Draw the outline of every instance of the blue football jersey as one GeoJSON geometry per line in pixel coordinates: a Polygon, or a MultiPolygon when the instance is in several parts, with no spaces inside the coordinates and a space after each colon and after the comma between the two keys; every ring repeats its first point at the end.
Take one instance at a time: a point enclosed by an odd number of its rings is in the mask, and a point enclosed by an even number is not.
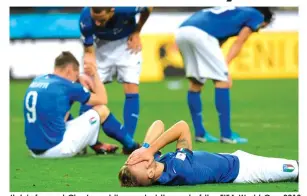
{"type": "Polygon", "coordinates": [[[136,15],[141,12],[149,10],[144,7],[115,7],[114,14],[112,18],[108,21],[104,27],[100,27],[96,26],[94,21],[91,17],[90,11],[90,7],[86,7],[82,9],[80,16],[79,23],[80,30],[83,37],[83,43],[85,46],[89,46],[93,45],[95,37],[104,40],[109,40],[111,41],[121,39],[127,37],[135,31],[136,25],[136,15]]]}
{"type": "Polygon", "coordinates": [[[90,97],[90,93],[88,90],[78,83],[74,83],[61,77],[51,74],[36,77],[29,86],[24,97],[24,120],[26,143],[29,149],[44,150],[50,149],[62,141],[65,130],[65,123],[64,119],[66,114],[70,109],[72,104],[76,101],[82,103],[86,103],[90,97]]]}
{"type": "Polygon", "coordinates": [[[230,37],[238,35],[243,27],[249,27],[253,31],[258,31],[261,25],[264,21],[264,17],[261,12],[260,12],[254,8],[248,7],[214,7],[216,8],[204,9],[199,11],[195,13],[182,23],[180,27],[188,26],[192,26],[202,30],[206,32],[210,35],[216,38],[220,41],[226,40],[230,37]]]}
{"type": "Polygon", "coordinates": [[[238,175],[239,171],[239,159],[235,156],[228,154],[220,154],[212,153],[201,151],[191,151],[187,149],[179,149],[175,152],[171,152],[156,159],[156,161],[164,164],[164,170],[162,174],[158,180],[157,179],[157,184],[170,185],[194,185],[198,184],[219,183],[224,183],[233,182],[238,175]]]}

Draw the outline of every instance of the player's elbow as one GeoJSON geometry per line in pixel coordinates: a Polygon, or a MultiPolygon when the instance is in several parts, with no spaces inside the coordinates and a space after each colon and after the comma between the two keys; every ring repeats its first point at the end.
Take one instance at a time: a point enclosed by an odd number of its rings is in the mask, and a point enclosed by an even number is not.
{"type": "Polygon", "coordinates": [[[189,126],[187,122],[183,120],[180,120],[182,121],[177,122],[178,126],[182,127],[184,129],[189,129],[189,126]]]}
{"type": "Polygon", "coordinates": [[[156,120],[154,123],[155,127],[157,127],[157,130],[161,131],[160,135],[161,134],[164,132],[164,128],[165,128],[164,124],[162,120],[156,120]]]}
{"type": "Polygon", "coordinates": [[[163,126],[164,128],[164,124],[162,120],[156,120],[154,123],[160,126],[163,126]]]}
{"type": "Polygon", "coordinates": [[[178,127],[182,134],[186,134],[186,133],[190,132],[190,130],[189,126],[187,122],[183,120],[179,121],[178,123],[176,123],[178,127]]]}
{"type": "Polygon", "coordinates": [[[105,95],[101,95],[92,93],[92,94],[88,102],[86,103],[89,105],[95,106],[100,105],[107,105],[108,101],[107,96],[105,95]]]}
{"type": "Polygon", "coordinates": [[[107,96],[103,96],[102,100],[101,98],[101,103],[99,104],[103,105],[107,105],[108,104],[108,100],[107,96]]]}

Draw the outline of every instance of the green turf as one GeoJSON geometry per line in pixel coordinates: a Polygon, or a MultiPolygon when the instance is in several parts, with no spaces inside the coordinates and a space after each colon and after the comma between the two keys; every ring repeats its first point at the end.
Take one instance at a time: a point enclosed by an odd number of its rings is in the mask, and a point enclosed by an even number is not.
{"type": "MultiPolygon", "coordinates": [[[[16,192],[24,192],[29,191],[38,192],[42,191],[77,192],[113,192],[140,191],[169,192],[178,191],[183,192],[188,191],[192,192],[253,191],[297,191],[299,186],[295,183],[281,183],[248,185],[224,184],[172,187],[120,188],[117,178],[118,171],[127,157],[119,154],[114,156],[97,156],[90,152],[87,156],[58,160],[35,160],[29,156],[25,143],[23,125],[22,104],[23,96],[29,82],[25,81],[21,82],[12,81],[10,85],[10,190],[16,192]]],[[[298,80],[257,80],[253,81],[235,81],[231,92],[232,102],[232,128],[249,139],[249,144],[239,145],[213,144],[194,144],[193,149],[215,152],[232,152],[238,149],[265,156],[282,157],[292,159],[298,159],[298,80]]],[[[167,127],[179,120],[185,120],[192,126],[186,102],[186,94],[187,86],[186,81],[182,79],[182,88],[178,90],[169,90],[167,86],[168,82],[140,84],[140,96],[141,100],[139,121],[136,136],[137,141],[141,141],[144,136],[146,129],[155,119],[162,119],[167,127]]],[[[218,121],[214,103],[214,89],[211,83],[208,83],[202,95],[204,110],[205,127],[214,135],[219,136],[218,121]]],[[[117,118],[122,121],[122,114],[124,98],[122,88],[119,84],[114,83],[107,86],[109,98],[109,106],[117,118]]],[[[101,133],[100,137],[103,141],[114,142],[101,133]]],[[[172,145],[162,150],[165,152],[171,150],[176,146],[172,145]]],[[[77,110],[76,105],[73,110],[75,114],[77,110]]]]}

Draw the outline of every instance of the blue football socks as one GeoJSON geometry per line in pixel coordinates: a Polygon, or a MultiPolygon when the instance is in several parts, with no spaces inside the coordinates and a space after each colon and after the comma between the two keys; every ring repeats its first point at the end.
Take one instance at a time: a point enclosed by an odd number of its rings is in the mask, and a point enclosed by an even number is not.
{"type": "Polygon", "coordinates": [[[134,147],[135,146],[135,142],[128,133],[124,126],[118,121],[116,119],[112,113],[110,113],[106,120],[102,123],[102,128],[107,135],[112,138],[118,141],[126,148],[130,149],[134,147]]]}
{"type": "Polygon", "coordinates": [[[203,125],[202,108],[202,104],[201,99],[200,92],[196,92],[188,91],[187,99],[190,112],[192,119],[196,137],[204,137],[206,132],[206,131],[203,125]]]}
{"type": "Polygon", "coordinates": [[[130,135],[133,139],[136,128],[138,120],[139,114],[139,94],[126,94],[126,98],[125,99],[123,115],[124,119],[124,123],[125,127],[127,130],[129,135],[130,135]]]}
{"type": "Polygon", "coordinates": [[[217,111],[219,115],[219,123],[221,132],[221,136],[225,138],[231,138],[232,134],[232,131],[230,125],[230,119],[231,115],[230,110],[230,95],[229,88],[215,88],[215,103],[217,111]]]}

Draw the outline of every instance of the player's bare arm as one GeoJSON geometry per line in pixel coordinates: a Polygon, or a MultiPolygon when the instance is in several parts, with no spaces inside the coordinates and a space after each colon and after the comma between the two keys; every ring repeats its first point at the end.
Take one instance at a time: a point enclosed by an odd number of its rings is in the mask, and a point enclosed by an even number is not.
{"type": "Polygon", "coordinates": [[[151,144],[163,134],[164,130],[164,123],[160,120],[158,120],[152,123],[152,124],[147,131],[146,135],[144,139],[144,143],[147,143],[151,145],[151,144]]]}
{"type": "Polygon", "coordinates": [[[151,13],[153,9],[153,7],[149,7],[145,10],[147,11],[141,12],[140,17],[140,18],[136,27],[135,33],[136,32],[140,33],[144,24],[145,24],[151,13]]]}
{"type": "Polygon", "coordinates": [[[142,46],[141,42],[140,33],[142,29],[142,28],[146,22],[150,15],[153,9],[153,7],[149,7],[146,9],[147,10],[140,13],[140,18],[137,24],[135,31],[129,36],[128,43],[128,48],[132,50],[132,51],[136,53],[140,51],[141,51],[142,46]]]}
{"type": "Polygon", "coordinates": [[[87,55],[93,55],[91,56],[95,57],[95,49],[94,45],[90,45],[92,46],[84,46],[84,54],[87,55]]]}
{"type": "Polygon", "coordinates": [[[168,144],[173,143],[171,142],[177,141],[176,149],[177,148],[186,148],[190,150],[192,150],[192,144],[190,130],[188,124],[184,121],[179,121],[165,132],[154,142],[153,143],[149,149],[152,154],[156,153],[158,151],[164,147],[168,144]]]}
{"type": "Polygon", "coordinates": [[[184,121],[179,121],[160,136],[158,139],[154,141],[147,151],[140,155],[131,157],[129,161],[126,163],[129,165],[133,165],[142,161],[148,161],[148,166],[152,163],[154,154],[167,145],[175,141],[177,141],[176,149],[177,148],[185,148],[191,150],[192,150],[192,144],[190,130],[188,124],[184,121]]]}
{"type": "Polygon", "coordinates": [[[252,34],[252,30],[248,27],[244,27],[240,32],[237,37],[237,38],[233,44],[232,45],[228,53],[226,60],[227,64],[229,65],[234,58],[239,54],[243,46],[243,45],[251,34],[252,34]]]}
{"type": "Polygon", "coordinates": [[[163,134],[164,130],[164,123],[160,120],[154,121],[147,131],[146,135],[144,139],[143,148],[138,149],[133,152],[128,158],[126,162],[126,163],[129,162],[129,159],[134,156],[138,156],[147,150],[147,148],[149,148],[151,144],[155,141],[163,134]]]}
{"type": "Polygon", "coordinates": [[[107,99],[107,93],[104,85],[100,80],[95,64],[90,63],[87,58],[85,58],[84,71],[87,75],[91,76],[93,80],[93,86],[91,95],[89,100],[87,103],[87,104],[95,106],[96,105],[106,105],[108,100],[107,99]]]}
{"type": "Polygon", "coordinates": [[[165,132],[154,142],[153,143],[149,149],[153,155],[155,153],[164,147],[168,144],[173,143],[171,142],[177,141],[177,142],[176,148],[186,148],[190,150],[192,150],[192,144],[190,130],[188,124],[184,121],[179,121],[165,132]]]}
{"type": "Polygon", "coordinates": [[[86,58],[92,62],[93,63],[97,62],[96,61],[95,49],[94,45],[90,45],[92,46],[84,46],[84,58],[83,56],[84,60],[86,58]]]}
{"type": "MultiPolygon", "coordinates": [[[[237,37],[237,38],[231,47],[228,53],[226,60],[227,65],[229,66],[232,61],[240,52],[244,44],[252,32],[252,30],[248,27],[244,27],[240,32],[237,37]]],[[[232,86],[232,79],[230,73],[228,77],[228,83],[230,89],[232,86]]]]}

